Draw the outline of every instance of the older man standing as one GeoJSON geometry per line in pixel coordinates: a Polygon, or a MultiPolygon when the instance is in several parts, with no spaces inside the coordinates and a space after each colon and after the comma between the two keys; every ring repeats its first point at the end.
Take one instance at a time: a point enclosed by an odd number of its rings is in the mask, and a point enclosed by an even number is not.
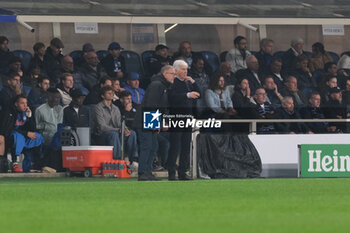
{"type": "MultiPolygon", "coordinates": [[[[144,111],[152,110],[156,111],[158,110],[163,113],[166,112],[169,105],[168,102],[168,93],[170,86],[174,81],[175,75],[175,71],[173,67],[169,65],[164,65],[161,70],[161,74],[159,76],[155,76],[151,83],[148,87],[145,94],[141,104],[142,110],[137,112],[138,123],[142,123],[142,116],[144,111]]],[[[157,140],[157,135],[160,130],[158,129],[141,129],[143,127],[139,125],[140,129],[138,130],[138,134],[140,143],[140,154],[139,158],[138,179],[139,181],[143,181],[160,180],[152,174],[152,166],[154,158],[154,154],[156,150],[157,140]]]]}
{"type": "MultiPolygon", "coordinates": [[[[169,93],[170,113],[172,114],[193,115],[193,108],[195,105],[195,100],[200,97],[200,90],[196,83],[191,77],[187,76],[187,63],[181,60],[176,60],[173,65],[175,69],[176,74],[176,78],[172,87],[169,93]]],[[[178,171],[178,176],[179,180],[191,180],[192,178],[185,174],[189,167],[190,161],[190,153],[191,133],[191,129],[190,128],[186,129],[171,129],[170,140],[171,145],[170,146],[168,161],[168,179],[172,181],[176,179],[176,162],[178,154],[180,153],[180,161],[178,171]]]]}

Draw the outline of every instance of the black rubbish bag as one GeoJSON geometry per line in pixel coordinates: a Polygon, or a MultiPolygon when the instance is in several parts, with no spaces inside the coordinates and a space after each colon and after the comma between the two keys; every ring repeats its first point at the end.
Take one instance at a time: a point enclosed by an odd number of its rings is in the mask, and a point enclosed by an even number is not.
{"type": "Polygon", "coordinates": [[[262,170],[262,166],[260,157],[255,147],[248,137],[248,135],[215,134],[199,134],[197,137],[197,150],[198,166],[200,167],[201,171],[213,178],[254,178],[259,177],[262,170]]]}

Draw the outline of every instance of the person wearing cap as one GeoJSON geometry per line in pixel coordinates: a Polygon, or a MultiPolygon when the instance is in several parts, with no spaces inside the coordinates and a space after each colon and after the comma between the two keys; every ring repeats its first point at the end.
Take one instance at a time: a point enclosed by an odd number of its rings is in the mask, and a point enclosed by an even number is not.
{"type": "Polygon", "coordinates": [[[73,128],[80,127],[89,127],[89,120],[90,122],[89,113],[89,109],[88,107],[83,105],[84,99],[85,99],[85,95],[78,89],[74,89],[76,90],[72,90],[70,94],[72,98],[72,100],[70,104],[64,110],[63,124],[64,124],[73,128]]]}
{"type": "Polygon", "coordinates": [[[85,61],[79,69],[79,71],[82,75],[82,84],[87,90],[91,91],[94,86],[99,82],[100,78],[106,76],[107,74],[105,70],[101,64],[100,63],[97,55],[95,51],[90,51],[85,53],[83,57],[85,61]]]}
{"type": "Polygon", "coordinates": [[[60,81],[58,77],[57,73],[60,73],[61,64],[61,60],[63,57],[61,51],[64,46],[62,42],[59,38],[53,38],[50,43],[50,45],[46,50],[44,57],[44,68],[50,78],[50,82],[51,86],[53,86],[57,85],[60,81]]]}
{"type": "Polygon", "coordinates": [[[8,39],[8,38],[4,36],[0,36],[0,74],[6,74],[8,71],[8,65],[9,59],[13,56],[14,56],[12,52],[11,53],[8,47],[9,40],[8,39]]]}
{"type": "Polygon", "coordinates": [[[284,53],[282,57],[283,64],[282,69],[283,71],[288,73],[289,74],[290,74],[296,70],[297,57],[302,54],[307,55],[303,50],[304,42],[305,41],[301,38],[296,38],[291,40],[291,48],[284,53]]]}
{"type": "Polygon", "coordinates": [[[101,60],[101,64],[104,68],[109,76],[113,78],[121,79],[124,77],[125,69],[125,62],[124,57],[120,55],[123,49],[120,45],[120,44],[116,42],[111,42],[113,43],[109,44],[108,49],[109,54],[101,60]]]}
{"type": "Polygon", "coordinates": [[[128,76],[127,80],[127,84],[124,88],[125,90],[130,92],[132,96],[132,102],[135,104],[140,105],[142,100],[145,93],[144,89],[140,88],[139,87],[139,74],[135,72],[131,72],[128,76]]]}
{"type": "MultiPolygon", "coordinates": [[[[325,106],[325,115],[327,119],[346,119],[348,114],[347,113],[347,108],[343,101],[342,94],[342,90],[338,87],[334,87],[329,89],[329,101],[325,103],[324,108],[325,106]]],[[[331,126],[336,126],[339,131],[346,132],[346,123],[330,123],[331,126]]]]}
{"type": "Polygon", "coordinates": [[[90,43],[85,43],[82,48],[82,54],[79,56],[75,58],[74,59],[74,66],[78,68],[82,67],[86,62],[85,58],[83,57],[87,54],[86,53],[90,52],[94,52],[95,50],[92,44],[90,43]]]}
{"type": "Polygon", "coordinates": [[[160,44],[155,47],[155,52],[152,56],[149,61],[151,74],[152,75],[158,74],[163,66],[172,64],[172,59],[169,55],[168,57],[168,52],[169,48],[166,46],[162,44],[160,44]]]}

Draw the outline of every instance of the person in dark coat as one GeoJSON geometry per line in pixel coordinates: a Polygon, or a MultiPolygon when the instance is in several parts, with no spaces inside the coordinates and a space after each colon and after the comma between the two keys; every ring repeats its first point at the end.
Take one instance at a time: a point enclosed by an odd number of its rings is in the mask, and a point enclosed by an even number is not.
{"type": "MultiPolygon", "coordinates": [[[[331,119],[346,119],[347,117],[347,110],[346,106],[343,101],[341,88],[337,87],[334,87],[330,89],[329,93],[329,101],[325,103],[324,107],[325,109],[325,114],[326,118],[331,119]]],[[[338,131],[339,128],[339,132],[346,132],[346,123],[330,123],[331,126],[336,126],[338,131]]]]}
{"type": "Polygon", "coordinates": [[[46,72],[44,66],[44,65],[45,45],[41,42],[38,42],[33,45],[34,55],[29,64],[29,71],[33,69],[35,67],[39,67],[40,69],[40,74],[45,76],[46,74],[46,72]]]}
{"type": "Polygon", "coordinates": [[[9,41],[8,38],[4,36],[0,36],[0,74],[7,74],[8,72],[8,64],[10,59],[14,56],[12,52],[11,53],[8,47],[8,45],[9,41]]]}
{"type": "Polygon", "coordinates": [[[298,89],[298,82],[295,76],[289,76],[286,81],[285,84],[286,87],[280,91],[281,95],[284,97],[289,96],[293,97],[293,103],[296,108],[300,108],[305,106],[307,103],[307,99],[301,90],[298,89]]]}
{"type": "MultiPolygon", "coordinates": [[[[304,133],[311,134],[313,133],[307,125],[303,122],[286,122],[284,123],[278,123],[276,124],[276,128],[277,132],[278,132],[286,134],[293,134],[304,133]]],[[[278,109],[277,110],[277,115],[278,115],[280,119],[301,119],[299,112],[295,110],[294,105],[293,99],[291,96],[287,96],[283,98],[282,102],[282,106],[278,109]]]]}
{"type": "Polygon", "coordinates": [[[168,65],[172,64],[172,59],[169,55],[168,57],[168,52],[169,48],[167,46],[160,44],[155,47],[155,52],[151,58],[149,60],[151,75],[154,75],[159,73],[161,69],[164,65],[168,65]]]}
{"type": "Polygon", "coordinates": [[[273,55],[271,54],[273,53],[274,41],[271,39],[265,38],[260,41],[260,51],[255,54],[255,56],[258,60],[259,64],[259,74],[267,74],[269,70],[270,65],[272,60],[273,55]]]}
{"type": "Polygon", "coordinates": [[[111,42],[113,43],[109,44],[108,49],[109,54],[101,60],[101,64],[104,68],[108,75],[113,78],[121,79],[124,77],[125,71],[125,60],[123,56],[121,56],[121,52],[123,49],[120,45],[120,44],[116,42],[111,42]]]}
{"type": "Polygon", "coordinates": [[[143,121],[143,112],[149,110],[155,111],[160,110],[157,112],[166,113],[169,107],[168,98],[168,94],[170,86],[174,81],[175,75],[175,71],[173,67],[169,65],[164,65],[161,70],[161,74],[153,78],[152,81],[146,90],[144,97],[141,104],[141,108],[137,112],[138,135],[140,144],[139,164],[138,173],[138,181],[158,180],[159,179],[152,174],[152,167],[157,144],[157,135],[161,129],[142,129],[143,127],[141,125],[143,121]]]}
{"type": "Polygon", "coordinates": [[[89,109],[88,107],[83,105],[83,103],[85,96],[79,89],[74,89],[70,94],[72,98],[72,101],[64,110],[63,124],[64,124],[73,128],[74,129],[78,127],[89,127],[90,123],[90,114],[89,109]]]}
{"type": "Polygon", "coordinates": [[[15,73],[11,74],[10,74],[8,78],[7,83],[0,92],[0,110],[6,110],[10,108],[16,95],[20,94],[22,93],[20,85],[21,80],[19,75],[15,73]]]}
{"type": "Polygon", "coordinates": [[[284,87],[284,83],[288,76],[287,73],[282,71],[282,59],[274,56],[271,62],[269,71],[267,75],[271,75],[273,78],[278,88],[278,90],[282,90],[285,86],[284,87]]]}
{"type": "Polygon", "coordinates": [[[105,86],[112,86],[112,81],[110,77],[109,76],[105,76],[100,79],[98,84],[95,85],[86,97],[84,101],[84,105],[89,105],[96,104],[102,101],[102,96],[101,98],[100,92],[101,88],[105,86]]]}
{"type": "Polygon", "coordinates": [[[249,82],[250,90],[251,88],[252,93],[255,93],[255,90],[262,87],[262,77],[259,73],[259,65],[258,61],[255,56],[251,55],[246,58],[247,69],[239,70],[237,71],[236,76],[238,79],[247,78],[249,82]]]}
{"type": "Polygon", "coordinates": [[[28,104],[33,111],[35,111],[37,107],[47,102],[47,91],[50,86],[50,81],[48,77],[39,77],[38,80],[37,85],[33,88],[31,90],[28,96],[28,104]]]}
{"type": "Polygon", "coordinates": [[[291,48],[285,52],[283,56],[282,55],[283,67],[283,71],[287,72],[289,75],[293,73],[296,69],[297,58],[298,56],[303,54],[305,55],[307,54],[303,51],[304,41],[302,38],[296,38],[292,40],[291,41],[291,48]]]}
{"type": "Polygon", "coordinates": [[[44,57],[44,61],[43,62],[45,71],[46,71],[48,76],[50,79],[50,85],[53,87],[57,85],[60,81],[61,73],[60,68],[61,70],[61,60],[63,57],[61,51],[64,46],[62,42],[59,38],[53,38],[50,43],[50,45],[46,50],[44,57]]]}
{"type": "MultiPolygon", "coordinates": [[[[191,77],[187,76],[187,63],[182,60],[177,60],[173,63],[175,70],[176,74],[176,78],[169,93],[170,114],[193,115],[194,111],[193,110],[197,99],[200,98],[200,90],[195,81],[191,77]]],[[[168,179],[172,181],[176,179],[176,162],[178,154],[180,154],[180,160],[178,170],[178,176],[179,180],[192,180],[186,173],[189,167],[190,163],[190,154],[191,132],[191,128],[181,130],[176,132],[174,128],[170,134],[170,146],[167,165],[168,169],[168,179]]]]}

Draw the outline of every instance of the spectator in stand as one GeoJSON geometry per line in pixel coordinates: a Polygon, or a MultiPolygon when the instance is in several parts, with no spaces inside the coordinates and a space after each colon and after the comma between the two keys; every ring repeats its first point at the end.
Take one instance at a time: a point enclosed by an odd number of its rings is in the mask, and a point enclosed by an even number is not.
{"type": "Polygon", "coordinates": [[[333,60],[329,53],[325,51],[323,43],[317,42],[312,45],[312,55],[310,59],[310,65],[309,63],[310,70],[312,73],[316,70],[319,69],[323,69],[325,64],[328,62],[332,62],[333,60]]]}
{"type": "MultiPolygon", "coordinates": [[[[293,134],[304,133],[311,134],[313,133],[307,125],[303,122],[285,122],[281,123],[277,123],[276,126],[277,131],[281,133],[289,134],[293,134]]],[[[282,119],[301,119],[301,115],[296,110],[295,111],[293,98],[290,96],[285,96],[287,97],[283,97],[282,103],[282,107],[277,110],[279,118],[282,119]]]]}
{"type": "Polygon", "coordinates": [[[61,62],[61,67],[59,72],[57,72],[57,75],[60,75],[56,78],[62,79],[61,78],[64,73],[68,73],[72,75],[74,82],[74,88],[82,88],[83,86],[82,74],[78,72],[75,72],[73,59],[71,56],[67,55],[65,56],[63,56],[61,62]]]}
{"type": "Polygon", "coordinates": [[[251,54],[247,49],[247,40],[245,37],[241,36],[237,36],[234,40],[234,44],[235,48],[234,48],[229,51],[228,52],[226,56],[226,62],[230,63],[231,71],[234,73],[239,70],[248,68],[247,67],[246,60],[248,56],[252,55],[251,54]]]}
{"type": "Polygon", "coordinates": [[[211,111],[211,116],[214,116],[214,118],[218,118],[225,119],[231,118],[237,115],[237,113],[235,109],[233,109],[233,106],[229,91],[226,89],[224,77],[218,74],[216,74],[211,78],[210,83],[209,89],[206,90],[205,94],[205,98],[206,104],[211,111]]]}
{"type": "Polygon", "coordinates": [[[56,88],[49,88],[47,91],[48,94],[47,99],[47,103],[44,104],[38,107],[35,112],[35,119],[38,131],[43,135],[46,145],[50,145],[53,137],[57,130],[57,126],[59,123],[63,123],[63,107],[58,104],[60,104],[61,96],[59,92],[56,88]]]}
{"type": "Polygon", "coordinates": [[[332,75],[330,75],[326,77],[325,82],[320,89],[321,96],[322,98],[322,104],[323,104],[327,103],[330,99],[329,94],[330,96],[330,90],[333,88],[338,86],[337,79],[337,77],[332,75]]]}
{"type": "MultiPolygon", "coordinates": [[[[341,89],[338,87],[334,87],[330,89],[330,93],[329,97],[330,97],[329,101],[325,103],[325,114],[326,118],[331,119],[346,119],[348,116],[346,106],[343,101],[341,89]]],[[[344,123],[330,123],[330,126],[336,126],[338,132],[346,132],[346,124],[344,123]]]]}
{"type": "Polygon", "coordinates": [[[40,74],[42,75],[46,75],[46,72],[44,68],[44,61],[45,49],[45,45],[41,42],[38,42],[33,45],[34,55],[30,62],[29,66],[29,70],[33,70],[34,67],[39,67],[40,69],[40,74]]]}
{"type": "MultiPolygon", "coordinates": [[[[40,165],[38,164],[40,157],[41,146],[44,142],[42,135],[37,132],[33,115],[30,109],[27,105],[27,100],[25,95],[21,94],[15,97],[14,101],[14,105],[7,109],[3,114],[1,125],[1,130],[0,134],[7,138],[13,137],[13,143],[16,157],[23,153],[25,157],[23,161],[22,166],[24,172],[30,172],[31,167],[31,163],[34,162],[35,169],[40,165]]],[[[16,171],[20,171],[18,168],[16,171]]],[[[15,163],[17,159],[14,161],[15,163]]]]}
{"type": "Polygon", "coordinates": [[[109,76],[106,76],[102,77],[97,85],[95,85],[86,97],[84,101],[84,105],[93,105],[98,103],[103,100],[101,96],[100,93],[101,88],[105,86],[112,86],[112,81],[110,77],[109,76]]]}
{"type": "Polygon", "coordinates": [[[295,70],[296,68],[297,58],[298,56],[303,54],[306,55],[304,51],[303,52],[304,40],[301,38],[296,38],[292,40],[291,41],[291,48],[285,52],[283,56],[282,55],[283,66],[282,70],[288,73],[288,74],[292,74],[295,70]]]}
{"type": "Polygon", "coordinates": [[[68,73],[63,73],[62,75],[60,84],[57,85],[57,89],[61,95],[62,105],[64,107],[69,105],[72,100],[71,96],[70,94],[73,89],[74,81],[72,74],[68,73]]]}
{"type": "Polygon", "coordinates": [[[62,42],[59,38],[54,38],[50,41],[50,45],[46,50],[43,63],[44,65],[44,69],[50,79],[50,85],[52,86],[56,86],[60,81],[60,77],[61,71],[60,73],[61,65],[61,60],[63,56],[61,52],[64,47],[63,43],[62,42]]]}
{"type": "Polygon", "coordinates": [[[10,108],[16,96],[22,93],[21,86],[21,80],[20,76],[16,73],[13,73],[8,76],[8,78],[7,83],[0,92],[0,110],[4,111],[10,108]]]}
{"type": "MultiPolygon", "coordinates": [[[[300,114],[303,119],[325,119],[325,115],[323,110],[324,109],[320,107],[321,101],[321,97],[319,93],[315,91],[311,93],[309,100],[308,106],[305,107],[300,110],[300,114]]],[[[307,125],[313,133],[322,133],[335,132],[337,127],[333,126],[329,126],[329,123],[325,122],[306,122],[307,125]]]]}
{"type": "Polygon", "coordinates": [[[316,82],[313,78],[312,72],[310,71],[309,66],[309,58],[305,55],[301,55],[297,57],[296,69],[293,74],[297,79],[298,81],[298,89],[303,90],[303,91],[306,89],[313,90],[317,86],[316,82]]]}
{"type": "Polygon", "coordinates": [[[169,56],[168,55],[169,48],[167,46],[160,44],[155,47],[155,52],[150,59],[149,62],[151,70],[151,75],[154,75],[159,73],[161,69],[164,65],[168,65],[172,64],[172,58],[169,56]]]}
{"type": "MultiPolygon", "coordinates": [[[[267,96],[266,92],[264,88],[258,88],[255,92],[250,104],[249,109],[250,114],[246,116],[247,118],[260,119],[272,119],[276,118],[276,112],[272,105],[268,102],[267,101],[267,96]]],[[[263,124],[258,124],[257,131],[257,133],[262,134],[268,134],[273,133],[275,132],[275,128],[274,124],[270,123],[261,123],[263,124]]]]}
{"type": "Polygon", "coordinates": [[[260,41],[260,51],[257,53],[255,55],[258,60],[259,64],[259,73],[262,74],[266,74],[270,71],[269,70],[273,55],[274,42],[273,40],[268,38],[265,38],[260,41]]]}
{"type": "Polygon", "coordinates": [[[123,88],[121,88],[120,84],[120,80],[116,79],[114,80],[112,80],[112,87],[114,91],[114,93],[113,104],[114,104],[119,108],[123,107],[122,106],[121,99],[120,101],[120,96],[123,91],[125,91],[125,89],[123,88]]]}
{"type": "Polygon", "coordinates": [[[345,87],[344,91],[342,95],[344,100],[346,100],[347,103],[345,104],[350,105],[350,101],[347,100],[350,100],[350,81],[349,77],[346,81],[345,87]]]}
{"type": "Polygon", "coordinates": [[[13,56],[9,59],[9,63],[8,65],[9,69],[8,74],[15,73],[16,73],[21,76],[21,81],[23,81],[24,77],[24,73],[21,68],[22,62],[20,57],[13,56]]]}
{"type": "Polygon", "coordinates": [[[275,57],[273,57],[273,58],[270,65],[270,69],[268,75],[271,75],[273,78],[279,90],[283,89],[285,87],[284,84],[285,81],[288,76],[285,72],[282,71],[282,59],[275,57]]]}
{"type": "Polygon", "coordinates": [[[130,92],[125,90],[120,93],[120,101],[121,103],[119,109],[121,113],[121,115],[125,117],[126,126],[130,129],[131,129],[135,130],[135,126],[134,122],[136,118],[136,108],[133,107],[132,98],[132,96],[130,92]]]}
{"type": "Polygon", "coordinates": [[[274,81],[273,77],[271,76],[266,76],[263,83],[264,90],[265,89],[267,96],[268,99],[267,100],[272,106],[272,107],[276,109],[281,106],[281,100],[283,99],[282,95],[278,92],[278,88],[274,81]]]}
{"type": "MultiPolygon", "coordinates": [[[[231,71],[230,64],[227,62],[223,62],[220,64],[219,73],[221,73],[222,74],[225,80],[225,82],[227,85],[228,86],[235,86],[237,82],[237,80],[234,73],[231,71]]],[[[231,96],[233,93],[232,91],[231,96]]]]}
{"type": "Polygon", "coordinates": [[[120,44],[116,42],[111,42],[113,43],[109,44],[108,49],[109,54],[101,60],[101,64],[104,68],[107,73],[110,77],[118,79],[122,79],[124,77],[125,69],[125,61],[123,56],[121,56],[121,52],[123,49],[120,45],[120,44]]]}
{"type": "Polygon", "coordinates": [[[240,117],[244,117],[248,115],[249,113],[249,109],[248,109],[250,104],[251,92],[249,85],[249,82],[247,78],[243,78],[239,81],[238,81],[236,87],[235,85],[235,90],[232,98],[233,106],[233,108],[237,110],[238,114],[240,117]]]}
{"type": "MultiPolygon", "coordinates": [[[[209,83],[209,75],[206,73],[204,68],[205,64],[203,57],[198,55],[194,55],[196,56],[193,56],[193,60],[191,69],[189,71],[189,76],[193,79],[194,79],[198,86],[200,91],[200,95],[204,97],[204,92],[208,89],[209,83]]],[[[204,98],[201,98],[197,100],[196,105],[196,113],[199,117],[202,114],[206,107],[206,102],[204,98]]]]}
{"type": "Polygon", "coordinates": [[[253,93],[255,93],[255,90],[262,87],[262,78],[260,74],[258,73],[259,71],[259,65],[258,61],[255,56],[251,55],[252,56],[248,56],[246,60],[247,64],[247,69],[237,71],[236,76],[239,79],[243,78],[243,77],[248,79],[250,88],[253,93]]]}
{"type": "Polygon", "coordinates": [[[40,73],[40,67],[38,66],[32,66],[28,71],[28,72],[24,77],[22,80],[23,80],[23,85],[29,87],[33,88],[37,86],[38,82],[38,80],[41,76],[40,73]]]}
{"type": "Polygon", "coordinates": [[[178,59],[182,58],[187,64],[188,65],[188,69],[190,69],[192,65],[193,59],[193,55],[196,54],[192,51],[191,46],[191,42],[189,41],[182,41],[179,46],[178,52],[174,53],[174,56],[173,56],[175,60],[178,59]]]}
{"type": "Polygon", "coordinates": [[[128,74],[127,80],[127,84],[124,88],[125,90],[130,92],[132,96],[132,102],[137,105],[140,105],[142,100],[145,93],[145,91],[141,88],[139,86],[139,74],[135,72],[132,72],[128,74]]]}
{"type": "MultiPolygon", "coordinates": [[[[116,106],[112,104],[114,93],[114,89],[110,86],[106,86],[101,89],[101,95],[103,100],[96,105],[94,109],[93,118],[95,123],[94,132],[95,135],[102,139],[105,144],[109,145],[114,146],[113,159],[121,159],[121,133],[122,119],[121,114],[119,110],[116,106]]],[[[125,126],[125,134],[124,134],[126,145],[126,152],[128,155],[131,162],[133,161],[133,158],[138,158],[138,151],[137,140],[135,131],[132,130],[125,126]]]]}
{"type": "Polygon", "coordinates": [[[12,52],[11,53],[8,47],[9,40],[8,39],[8,38],[4,36],[0,36],[0,74],[7,74],[8,72],[8,67],[9,61],[12,56],[14,56],[12,52]]]}
{"type": "Polygon", "coordinates": [[[339,68],[342,69],[350,70],[350,51],[347,51],[342,53],[337,65],[338,65],[339,68]]]}
{"type": "Polygon", "coordinates": [[[48,77],[41,77],[41,75],[38,79],[37,85],[31,89],[31,90],[28,96],[28,103],[31,109],[35,112],[36,108],[43,104],[47,102],[47,91],[50,86],[50,81],[48,77]]]}
{"type": "Polygon", "coordinates": [[[87,90],[91,91],[94,86],[99,82],[100,78],[106,76],[107,74],[105,70],[99,62],[97,54],[93,51],[90,51],[85,53],[83,57],[85,61],[86,62],[83,62],[79,70],[82,74],[82,84],[87,90]]]}
{"type": "Polygon", "coordinates": [[[295,76],[289,76],[286,81],[285,86],[287,86],[283,89],[282,89],[280,93],[281,93],[283,97],[290,96],[293,98],[293,108],[295,105],[296,109],[298,109],[306,105],[307,103],[307,99],[301,90],[298,89],[298,82],[295,76]]]}
{"type": "Polygon", "coordinates": [[[83,105],[83,103],[85,96],[80,90],[76,89],[77,90],[72,90],[71,93],[72,100],[71,102],[64,110],[63,124],[64,124],[73,128],[74,129],[78,127],[89,127],[90,123],[90,116],[89,109],[88,107],[83,105]]]}
{"type": "Polygon", "coordinates": [[[86,61],[85,55],[89,52],[95,52],[95,50],[92,44],[90,43],[85,43],[82,48],[82,53],[83,51],[82,55],[75,59],[74,60],[74,66],[78,68],[79,68],[85,65],[86,61]]]}

